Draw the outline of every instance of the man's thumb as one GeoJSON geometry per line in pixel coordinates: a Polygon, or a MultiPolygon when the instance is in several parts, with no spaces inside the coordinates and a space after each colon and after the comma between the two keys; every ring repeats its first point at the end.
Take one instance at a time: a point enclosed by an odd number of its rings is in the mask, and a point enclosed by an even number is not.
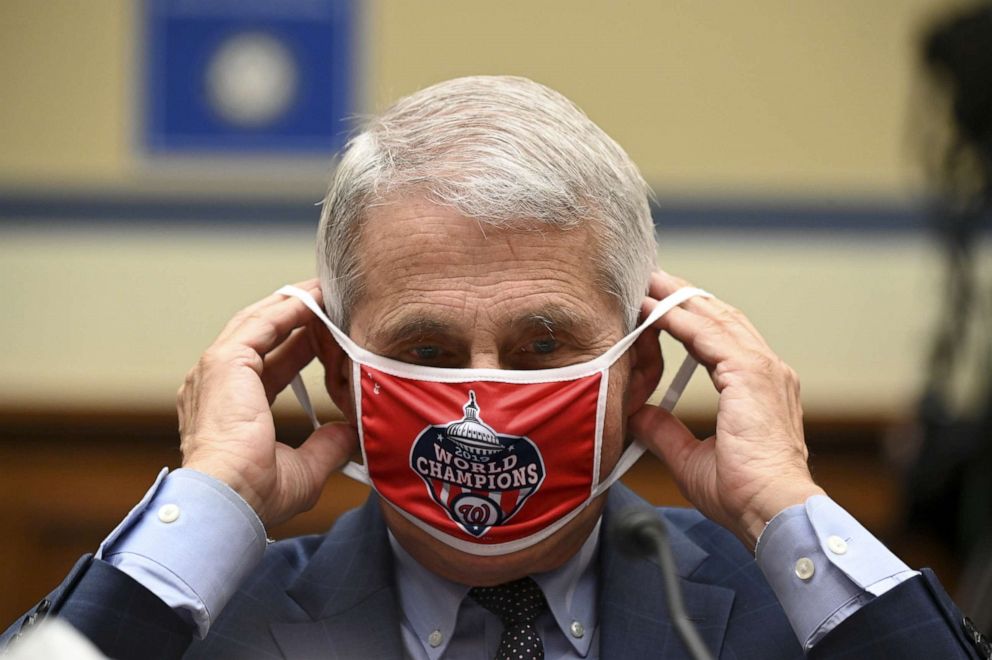
{"type": "Polygon", "coordinates": [[[298,457],[309,469],[315,489],[320,490],[331,474],[345,465],[358,450],[359,444],[357,431],[345,422],[333,422],[320,426],[298,447],[298,457]]]}
{"type": "Polygon", "coordinates": [[[629,429],[640,442],[668,465],[674,473],[681,474],[693,450],[699,446],[699,441],[677,417],[662,408],[650,404],[646,404],[629,418],[629,429]]]}

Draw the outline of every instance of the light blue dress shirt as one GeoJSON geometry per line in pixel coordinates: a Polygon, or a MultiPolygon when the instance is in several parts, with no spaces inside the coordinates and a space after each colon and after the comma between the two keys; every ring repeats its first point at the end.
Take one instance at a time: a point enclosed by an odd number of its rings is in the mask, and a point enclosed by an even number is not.
{"type": "MultiPolygon", "coordinates": [[[[406,552],[390,534],[390,541],[395,560],[396,577],[402,615],[401,634],[407,657],[413,660],[438,660],[444,658],[491,660],[496,654],[502,632],[502,625],[497,617],[467,596],[470,587],[446,580],[428,571],[406,552]]],[[[531,576],[540,587],[548,604],[548,610],[534,622],[543,643],[547,660],[574,658],[597,659],[598,653],[596,553],[598,549],[599,523],[577,553],[567,562],[556,570],[531,576]]]]}
{"type": "MultiPolygon", "coordinates": [[[[167,475],[164,469],[148,493],[99,547],[97,555],[136,579],[191,623],[202,637],[249,572],[260,562],[266,543],[264,527],[249,505],[224,484],[202,473],[182,468],[167,475]]],[[[807,649],[860,607],[915,574],[837,504],[825,496],[816,496],[777,515],[767,526],[756,545],[757,562],[781,604],[800,643],[807,649]]],[[[469,587],[449,582],[424,569],[391,538],[403,621],[401,634],[408,658],[492,658],[502,629],[497,618],[466,597],[469,587]]],[[[549,658],[598,658],[597,576],[595,569],[599,526],[578,553],[558,570],[532,576],[544,592],[550,608],[537,622],[549,658]]]]}

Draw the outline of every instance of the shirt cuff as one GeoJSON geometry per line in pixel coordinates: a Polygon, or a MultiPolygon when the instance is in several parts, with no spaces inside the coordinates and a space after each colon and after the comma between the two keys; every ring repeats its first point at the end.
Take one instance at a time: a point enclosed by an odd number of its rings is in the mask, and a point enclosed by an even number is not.
{"type": "Polygon", "coordinates": [[[918,573],[910,569],[849,514],[827,496],[819,495],[810,498],[803,504],[785,509],[769,523],[759,538],[756,550],[757,562],[783,608],[799,641],[807,651],[835,627],[865,604],[918,573]]]}
{"type": "Polygon", "coordinates": [[[195,625],[199,636],[205,636],[211,624],[249,573],[260,561],[266,545],[265,529],[252,508],[227,485],[202,473],[187,468],[172,472],[162,471],[148,493],[101,545],[96,555],[128,574],[159,597],[182,617],[195,625]]]}

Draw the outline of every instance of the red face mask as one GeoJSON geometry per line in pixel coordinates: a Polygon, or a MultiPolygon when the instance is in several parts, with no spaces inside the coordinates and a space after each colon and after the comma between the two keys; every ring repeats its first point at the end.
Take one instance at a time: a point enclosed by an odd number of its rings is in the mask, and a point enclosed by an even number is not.
{"type": "MultiPolygon", "coordinates": [[[[289,285],[278,292],[299,298],[321,319],[353,363],[354,392],[364,465],[350,463],[342,472],[373,487],[382,498],[420,529],[455,549],[477,555],[499,555],[518,551],[545,539],[566,524],[632,466],[645,450],[636,440],[625,451],[613,469],[602,481],[599,476],[610,367],[643,331],[671,309],[694,296],[710,296],[700,289],[683,288],[661,301],[641,325],[598,358],[579,364],[544,370],[454,369],[417,366],[376,355],[358,346],[330,321],[309,294],[289,285]]],[[[664,397],[661,406],[671,411],[697,364],[687,357],[664,397]]],[[[299,376],[292,388],[314,423],[318,424],[299,376]]]]}

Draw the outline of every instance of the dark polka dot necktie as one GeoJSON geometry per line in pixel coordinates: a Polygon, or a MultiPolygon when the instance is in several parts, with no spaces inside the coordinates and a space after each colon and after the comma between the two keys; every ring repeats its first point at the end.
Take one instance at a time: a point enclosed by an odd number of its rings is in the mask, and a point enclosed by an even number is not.
{"type": "Polygon", "coordinates": [[[543,660],[545,656],[542,642],[535,627],[534,622],[540,614],[547,610],[547,603],[538,585],[529,576],[515,581],[492,587],[477,587],[470,590],[469,596],[500,619],[504,628],[494,660],[543,660]]]}

